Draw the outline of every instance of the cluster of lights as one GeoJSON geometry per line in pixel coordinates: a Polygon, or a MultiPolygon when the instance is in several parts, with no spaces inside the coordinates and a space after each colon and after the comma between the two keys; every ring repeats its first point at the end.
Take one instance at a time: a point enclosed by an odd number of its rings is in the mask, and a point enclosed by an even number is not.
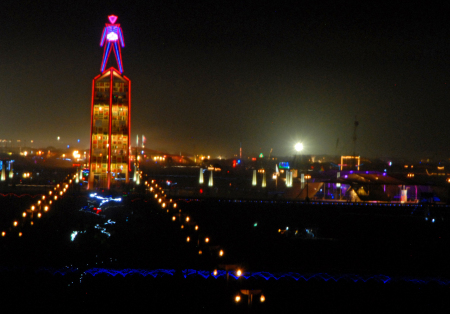
{"type": "MultiPolygon", "coordinates": [[[[20,229],[26,224],[34,225],[33,218],[41,218],[43,214],[49,211],[52,203],[58,199],[58,195],[62,196],[67,190],[72,182],[71,175],[68,175],[62,183],[56,185],[56,187],[48,192],[48,196],[44,195],[34,204],[30,206],[30,208],[23,211],[21,215],[22,217],[20,220],[18,219],[11,222],[11,226],[8,232],[4,230],[1,233],[1,237],[6,237],[6,235],[10,233],[14,235],[14,234],[20,237],[24,234],[20,229]]],[[[75,173],[74,177],[75,179],[76,175],[75,173]]]]}
{"type": "Polygon", "coordinates": [[[265,301],[265,297],[261,292],[261,290],[241,290],[240,293],[237,294],[234,299],[236,303],[239,303],[241,300],[242,299],[241,295],[247,295],[249,299],[249,305],[251,305],[252,304],[253,296],[261,294],[260,295],[259,301],[262,303],[266,302],[265,301]]]}
{"type": "Polygon", "coordinates": [[[210,155],[206,156],[200,155],[202,156],[198,156],[198,158],[202,161],[206,159],[206,160],[210,160],[210,155]]]}
{"type": "MultiPolygon", "coordinates": [[[[161,207],[164,210],[169,214],[173,211],[172,221],[176,222],[177,220],[181,223],[180,228],[184,229],[186,225],[189,230],[193,229],[194,234],[199,231],[199,227],[188,215],[182,214],[181,208],[177,210],[177,203],[172,200],[173,199],[168,198],[161,186],[158,185],[155,180],[149,181],[145,181],[145,185],[147,190],[151,193],[152,197],[161,207]]],[[[207,244],[209,244],[211,240],[207,235],[201,241],[199,236],[197,244],[200,245],[200,242],[207,244]]],[[[223,257],[225,252],[221,249],[217,253],[219,257],[223,257]]],[[[192,240],[191,236],[187,236],[186,241],[188,244],[192,240]]],[[[203,252],[200,248],[198,254],[202,256],[203,252]]]]}
{"type": "Polygon", "coordinates": [[[153,159],[155,161],[164,161],[165,160],[165,156],[154,156],[153,159]]]}

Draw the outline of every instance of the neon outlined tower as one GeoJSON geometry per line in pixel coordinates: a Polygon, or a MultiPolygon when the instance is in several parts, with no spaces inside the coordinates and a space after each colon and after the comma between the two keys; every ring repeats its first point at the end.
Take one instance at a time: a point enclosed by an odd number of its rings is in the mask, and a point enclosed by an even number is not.
{"type": "Polygon", "coordinates": [[[122,181],[129,182],[131,144],[130,137],[131,81],[123,73],[123,67],[120,46],[124,47],[124,42],[122,30],[119,24],[114,24],[118,16],[108,16],[110,23],[106,23],[100,44],[104,48],[104,52],[101,67],[101,73],[93,79],[92,88],[91,115],[91,128],[89,173],[88,189],[101,188],[108,189],[122,181]],[[105,70],[112,47],[114,51],[119,70],[113,67],[105,70]]]}

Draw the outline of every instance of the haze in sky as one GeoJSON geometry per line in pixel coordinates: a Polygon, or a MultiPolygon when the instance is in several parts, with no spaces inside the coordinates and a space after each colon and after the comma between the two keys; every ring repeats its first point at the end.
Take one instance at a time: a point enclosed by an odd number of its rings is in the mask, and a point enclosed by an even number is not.
{"type": "MultiPolygon", "coordinates": [[[[245,154],[271,154],[280,156],[293,154],[295,142],[303,141],[305,154],[353,154],[352,138],[355,116],[358,122],[356,154],[369,157],[414,157],[448,158],[449,109],[449,49],[448,4],[427,7],[397,2],[363,1],[359,3],[324,1],[129,1],[94,2],[90,1],[7,1],[0,12],[2,24],[0,58],[0,96],[1,102],[0,139],[34,141],[35,146],[75,145],[79,138],[81,147],[89,148],[91,86],[93,78],[99,74],[103,50],[99,45],[102,30],[109,14],[116,14],[124,33],[125,46],[122,50],[124,74],[132,80],[131,132],[133,137],[144,134],[147,139],[146,147],[171,153],[209,154],[231,157],[239,152],[239,142],[245,154]]],[[[116,66],[113,57],[108,66],[116,66]]]]}

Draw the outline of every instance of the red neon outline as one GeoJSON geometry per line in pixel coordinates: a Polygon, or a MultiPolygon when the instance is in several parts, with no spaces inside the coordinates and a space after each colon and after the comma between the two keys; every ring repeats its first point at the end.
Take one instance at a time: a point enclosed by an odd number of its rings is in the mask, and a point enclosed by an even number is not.
{"type": "Polygon", "coordinates": [[[95,88],[95,81],[98,76],[92,80],[92,90],[91,109],[91,119],[90,138],[90,142],[89,161],[89,168],[90,174],[87,181],[88,181],[88,189],[94,188],[89,186],[91,184],[90,180],[92,172],[92,147],[93,143],[92,139],[93,127],[93,118],[94,120],[93,111],[94,102],[95,88]]]}
{"type": "MultiPolygon", "coordinates": [[[[95,84],[101,75],[98,75],[93,79],[92,84],[92,89],[91,108],[91,121],[90,140],[90,148],[89,163],[89,167],[90,175],[92,172],[92,149],[93,143],[92,139],[93,131],[93,121],[94,119],[93,110],[95,98],[95,84]]],[[[92,186],[91,188],[89,185],[89,177],[88,179],[88,189],[90,189],[95,188],[92,186]]]]}
{"type": "Polygon", "coordinates": [[[106,32],[107,28],[105,27],[103,30],[100,43],[100,47],[103,47],[104,41],[106,40],[104,40],[106,36],[106,32]]]}
{"type": "Polygon", "coordinates": [[[108,17],[108,18],[112,25],[113,24],[116,22],[116,21],[118,17],[119,16],[111,15],[109,16],[108,17]]]}
{"type": "MultiPolygon", "coordinates": [[[[128,153],[127,157],[128,167],[128,175],[131,170],[131,107],[131,80],[128,78],[122,75],[123,71],[121,48],[121,46],[124,47],[124,42],[123,33],[120,24],[115,24],[118,17],[114,15],[110,15],[108,18],[111,24],[106,23],[102,33],[100,44],[100,46],[104,46],[104,49],[101,68],[101,74],[94,78],[92,88],[91,111],[90,149],[89,164],[90,171],[92,171],[93,139],[93,131],[94,113],[93,109],[95,100],[95,84],[97,80],[106,78],[106,74],[110,76],[110,85],[109,116],[109,129],[107,141],[108,148],[107,187],[109,190],[112,177],[112,117],[114,72],[120,78],[128,82],[128,87],[127,105],[128,113],[128,135],[127,139],[128,143],[128,153]],[[111,42],[113,45],[114,53],[119,69],[119,71],[113,67],[106,70],[105,68],[111,52],[111,42]],[[118,40],[112,41],[106,40],[106,32],[109,27],[113,27],[117,28],[118,34],[118,40]],[[108,45],[104,45],[106,41],[108,45]]],[[[117,159],[115,163],[117,167],[117,159]]]]}
{"type": "Polygon", "coordinates": [[[108,147],[108,165],[107,182],[108,180],[107,186],[108,190],[110,188],[111,174],[111,160],[112,156],[111,155],[111,151],[112,123],[112,109],[113,89],[113,74],[114,68],[110,68],[110,95],[109,116],[109,126],[108,147]]]}
{"type": "Polygon", "coordinates": [[[125,47],[123,34],[122,29],[120,26],[120,24],[117,24],[118,28],[119,28],[119,32],[118,37],[119,35],[120,46],[125,47]]]}
{"type": "MultiPolygon", "coordinates": [[[[109,58],[111,50],[111,46],[109,42],[105,47],[104,50],[102,62],[100,71],[105,68],[109,58]]],[[[103,72],[105,71],[104,69],[103,72]]]]}
{"type": "Polygon", "coordinates": [[[126,77],[127,76],[122,76],[128,81],[128,151],[129,149],[128,156],[128,170],[130,173],[131,169],[130,159],[131,153],[131,109],[131,80],[126,77]]]}
{"type": "MultiPolygon", "coordinates": [[[[95,101],[95,84],[98,80],[103,79],[108,75],[110,76],[110,81],[109,122],[109,131],[107,145],[108,143],[108,171],[107,178],[109,177],[107,187],[109,190],[110,186],[112,177],[112,134],[112,115],[114,79],[114,74],[116,73],[118,77],[126,81],[128,84],[127,107],[128,111],[128,139],[127,137],[128,145],[128,156],[127,154],[128,172],[132,171],[131,170],[131,158],[130,160],[131,152],[131,85],[131,80],[127,77],[122,75],[118,69],[111,67],[95,77],[92,84],[91,118],[91,129],[90,150],[89,163],[90,171],[92,171],[93,140],[92,142],[94,119],[94,113],[93,109],[95,101]]],[[[90,189],[94,188],[92,185],[90,189]]]]}
{"type": "Polygon", "coordinates": [[[110,24],[106,23],[104,28],[102,34],[100,45],[102,48],[104,45],[104,50],[100,72],[104,71],[105,68],[109,59],[110,53],[113,48],[115,57],[115,58],[119,68],[119,72],[123,74],[123,68],[121,50],[121,46],[124,47],[124,42],[123,33],[120,24],[110,24]],[[109,28],[117,28],[118,36],[118,40],[110,41],[112,40],[107,39],[107,32],[109,28]],[[111,47],[112,44],[112,48],[111,47]]]}
{"type": "Polygon", "coordinates": [[[113,48],[114,48],[116,61],[118,65],[120,73],[123,73],[123,69],[122,58],[120,44],[117,44],[117,42],[115,42],[113,48]],[[117,46],[117,50],[116,48],[117,46]]]}

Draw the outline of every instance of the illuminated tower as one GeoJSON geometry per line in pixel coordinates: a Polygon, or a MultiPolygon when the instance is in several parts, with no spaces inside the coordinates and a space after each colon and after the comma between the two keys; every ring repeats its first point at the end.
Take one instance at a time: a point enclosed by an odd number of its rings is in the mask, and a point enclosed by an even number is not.
{"type": "Polygon", "coordinates": [[[124,181],[129,182],[131,144],[130,143],[130,89],[131,81],[122,74],[123,70],[120,47],[125,45],[120,24],[114,24],[118,17],[112,15],[108,17],[111,24],[106,23],[100,44],[105,47],[100,74],[94,78],[92,86],[91,119],[91,129],[89,175],[89,189],[97,188],[108,188],[124,181]],[[115,55],[119,70],[113,67],[106,69],[112,46],[115,55]]]}

